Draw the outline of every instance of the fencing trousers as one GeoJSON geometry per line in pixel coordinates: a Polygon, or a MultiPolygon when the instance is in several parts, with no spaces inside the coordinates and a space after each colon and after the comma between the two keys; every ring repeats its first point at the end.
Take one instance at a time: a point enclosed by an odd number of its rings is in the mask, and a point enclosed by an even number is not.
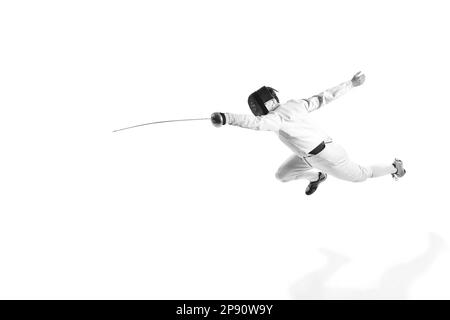
{"type": "Polygon", "coordinates": [[[290,157],[281,165],[276,174],[276,178],[284,182],[299,179],[306,179],[310,181],[316,181],[318,178],[318,172],[311,169],[315,169],[324,172],[339,179],[354,182],[361,182],[367,179],[391,174],[396,172],[396,168],[392,164],[374,165],[366,167],[358,165],[350,160],[345,150],[335,142],[327,143],[325,148],[318,155],[310,155],[306,157],[302,157],[295,154],[290,157]]]}

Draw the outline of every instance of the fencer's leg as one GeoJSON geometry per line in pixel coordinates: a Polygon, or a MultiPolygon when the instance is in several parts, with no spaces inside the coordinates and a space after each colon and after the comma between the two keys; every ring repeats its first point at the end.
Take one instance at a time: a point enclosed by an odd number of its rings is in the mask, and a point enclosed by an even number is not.
{"type": "Polygon", "coordinates": [[[325,149],[321,153],[316,156],[312,157],[308,160],[313,166],[330,174],[340,179],[353,182],[361,182],[367,180],[365,179],[389,175],[396,174],[400,168],[402,172],[400,172],[400,177],[404,175],[404,170],[403,165],[400,160],[396,160],[400,164],[392,164],[382,165],[362,166],[350,160],[345,150],[339,145],[333,142],[327,145],[325,149]]]}
{"type": "Polygon", "coordinates": [[[312,167],[300,157],[294,154],[285,161],[279,168],[276,173],[276,178],[282,182],[286,182],[298,179],[306,179],[310,181],[316,181],[319,177],[319,173],[315,171],[311,171],[312,167]]]}
{"type": "MultiPolygon", "coordinates": [[[[367,167],[364,167],[360,166],[362,170],[366,172],[366,177],[363,181],[368,178],[375,178],[390,175],[394,176],[401,177],[405,174],[406,171],[404,169],[402,163],[399,171],[399,169],[395,164],[396,162],[392,163],[394,164],[383,164],[371,165],[367,167]]],[[[396,159],[395,161],[396,161],[400,161],[396,159]]]]}
{"type": "Polygon", "coordinates": [[[402,177],[405,173],[406,172],[403,167],[403,163],[399,160],[397,159],[391,164],[381,164],[368,166],[365,170],[367,171],[367,178],[375,178],[390,175],[394,176],[395,175],[398,177],[402,177]]]}
{"type": "Polygon", "coordinates": [[[361,166],[351,161],[348,156],[346,151],[341,146],[334,142],[328,144],[322,152],[315,156],[308,158],[308,161],[311,165],[320,170],[330,174],[335,177],[344,180],[354,182],[361,182],[373,176],[372,167],[367,167],[361,166]]]}

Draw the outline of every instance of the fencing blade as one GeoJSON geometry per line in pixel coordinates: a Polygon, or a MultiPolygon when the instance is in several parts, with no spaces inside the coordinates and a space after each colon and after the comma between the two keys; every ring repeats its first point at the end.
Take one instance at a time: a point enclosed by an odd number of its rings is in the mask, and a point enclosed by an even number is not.
{"type": "Polygon", "coordinates": [[[158,121],[141,124],[123,128],[112,131],[113,133],[116,132],[125,130],[139,127],[149,125],[164,123],[176,122],[189,121],[209,120],[212,119],[209,117],[207,118],[202,118],[184,119],[178,119],[170,120],[158,121]]]}

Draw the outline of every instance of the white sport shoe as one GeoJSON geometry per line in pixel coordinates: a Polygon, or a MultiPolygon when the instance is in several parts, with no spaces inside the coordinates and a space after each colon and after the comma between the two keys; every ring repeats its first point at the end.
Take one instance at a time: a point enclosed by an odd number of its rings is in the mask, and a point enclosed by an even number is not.
{"type": "Polygon", "coordinates": [[[397,159],[395,159],[393,163],[393,165],[397,170],[397,172],[392,174],[392,176],[396,181],[399,178],[403,177],[406,173],[406,171],[403,166],[403,162],[401,160],[397,159]]]}

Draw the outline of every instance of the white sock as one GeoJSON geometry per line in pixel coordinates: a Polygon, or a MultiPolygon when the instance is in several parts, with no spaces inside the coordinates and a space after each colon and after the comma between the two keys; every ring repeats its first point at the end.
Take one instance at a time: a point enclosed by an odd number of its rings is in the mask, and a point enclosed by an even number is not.
{"type": "Polygon", "coordinates": [[[373,165],[369,167],[371,169],[373,178],[387,175],[396,173],[397,171],[397,169],[391,164],[387,165],[373,165]]]}

